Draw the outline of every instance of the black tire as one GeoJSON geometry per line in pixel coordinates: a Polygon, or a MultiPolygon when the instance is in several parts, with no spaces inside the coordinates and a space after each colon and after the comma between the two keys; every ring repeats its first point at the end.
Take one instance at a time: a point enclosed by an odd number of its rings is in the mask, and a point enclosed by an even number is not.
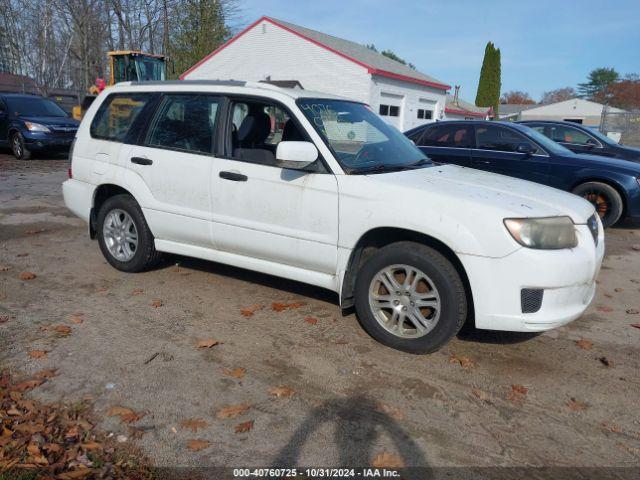
{"type": "Polygon", "coordinates": [[[438,350],[460,331],[466,319],[468,307],[464,285],[456,269],[451,262],[436,250],[421,244],[407,241],[394,243],[380,249],[371,255],[360,269],[357,275],[355,289],[355,305],[358,319],[365,331],[375,339],[385,345],[395,349],[414,354],[426,354],[438,350]],[[392,265],[407,265],[418,269],[428,276],[440,295],[440,316],[434,328],[423,336],[407,339],[394,334],[385,329],[377,319],[369,303],[369,290],[376,275],[382,270],[392,265]]]}
{"type": "Polygon", "coordinates": [[[121,271],[133,273],[146,270],[157,264],[161,258],[161,254],[155,250],[154,242],[154,238],[149,228],[139,205],[132,196],[125,194],[121,194],[108,198],[101,207],[98,213],[97,220],[97,236],[101,251],[108,262],[115,268],[121,271]],[[104,231],[105,220],[110,212],[117,209],[124,211],[131,217],[137,233],[138,243],[132,258],[127,261],[122,261],[116,258],[109,250],[107,246],[104,231]]]}
{"type": "Polygon", "coordinates": [[[27,148],[23,136],[18,132],[16,132],[11,135],[11,140],[10,144],[13,154],[17,159],[22,160],[29,160],[31,157],[31,152],[27,148]]]}
{"type": "Polygon", "coordinates": [[[600,218],[604,228],[607,228],[613,225],[621,218],[624,207],[623,201],[617,190],[608,184],[599,182],[586,182],[574,188],[573,193],[582,197],[591,202],[594,206],[600,218]]]}

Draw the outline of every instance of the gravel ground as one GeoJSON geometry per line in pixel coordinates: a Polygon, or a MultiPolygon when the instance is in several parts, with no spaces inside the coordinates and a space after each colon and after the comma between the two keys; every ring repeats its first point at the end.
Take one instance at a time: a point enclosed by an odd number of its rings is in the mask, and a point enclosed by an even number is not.
{"type": "Polygon", "coordinates": [[[640,459],[640,423],[638,414],[640,350],[640,329],[630,326],[640,320],[640,231],[630,226],[608,230],[606,256],[595,301],[583,317],[565,327],[537,336],[467,330],[441,351],[429,356],[413,356],[381,347],[361,330],[353,314],[342,316],[334,293],[253,272],[187,258],[171,257],[158,269],[142,274],[121,274],[106,263],[84,224],[64,208],[60,185],[66,176],[66,161],[38,159],[22,163],[0,153],[0,367],[26,373],[57,367],[58,375],[31,393],[40,400],[72,403],[91,396],[101,428],[140,448],[156,466],[372,465],[385,453],[409,466],[638,466],[640,459]],[[128,424],[106,413],[112,406],[126,407],[145,415],[128,424]],[[222,342],[208,348],[196,348],[206,338],[222,342]],[[250,316],[242,315],[242,308],[263,305],[250,316]],[[272,310],[272,303],[294,304],[281,311],[272,310]],[[61,324],[72,328],[68,336],[54,329],[61,324]],[[48,352],[40,359],[28,355],[36,349],[48,352]],[[22,272],[34,272],[34,280],[19,279],[22,272]],[[235,432],[242,423],[246,431],[235,432]]]}

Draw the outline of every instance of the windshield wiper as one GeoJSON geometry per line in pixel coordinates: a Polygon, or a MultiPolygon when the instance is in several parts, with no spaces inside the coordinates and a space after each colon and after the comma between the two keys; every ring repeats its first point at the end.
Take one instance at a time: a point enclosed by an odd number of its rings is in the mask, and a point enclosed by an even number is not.
{"type": "Polygon", "coordinates": [[[381,173],[386,173],[419,168],[425,165],[431,165],[433,162],[429,159],[421,159],[416,162],[407,164],[380,164],[369,167],[367,167],[352,169],[347,173],[351,174],[358,174],[381,173]]]}

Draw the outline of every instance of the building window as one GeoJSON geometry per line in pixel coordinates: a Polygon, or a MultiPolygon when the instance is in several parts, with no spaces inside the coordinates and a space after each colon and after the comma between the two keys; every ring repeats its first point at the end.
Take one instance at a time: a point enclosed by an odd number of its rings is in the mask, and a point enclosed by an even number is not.
{"type": "Polygon", "coordinates": [[[429,120],[433,118],[433,111],[431,110],[422,109],[418,109],[417,114],[417,118],[420,119],[429,119],[429,120]]]}
{"type": "Polygon", "coordinates": [[[398,117],[399,115],[399,106],[387,105],[381,104],[379,108],[379,114],[382,116],[387,116],[398,117]]]}

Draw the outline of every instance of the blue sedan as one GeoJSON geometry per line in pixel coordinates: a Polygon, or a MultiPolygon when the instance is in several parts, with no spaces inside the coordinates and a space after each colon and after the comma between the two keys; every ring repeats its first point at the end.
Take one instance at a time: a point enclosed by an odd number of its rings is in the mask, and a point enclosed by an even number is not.
{"type": "Polygon", "coordinates": [[[435,162],[450,163],[520,178],[572,192],[585,198],[593,204],[601,218],[604,227],[609,227],[624,217],[640,218],[640,163],[585,154],[576,154],[525,125],[506,122],[474,121],[446,121],[422,125],[404,133],[435,162]]]}

